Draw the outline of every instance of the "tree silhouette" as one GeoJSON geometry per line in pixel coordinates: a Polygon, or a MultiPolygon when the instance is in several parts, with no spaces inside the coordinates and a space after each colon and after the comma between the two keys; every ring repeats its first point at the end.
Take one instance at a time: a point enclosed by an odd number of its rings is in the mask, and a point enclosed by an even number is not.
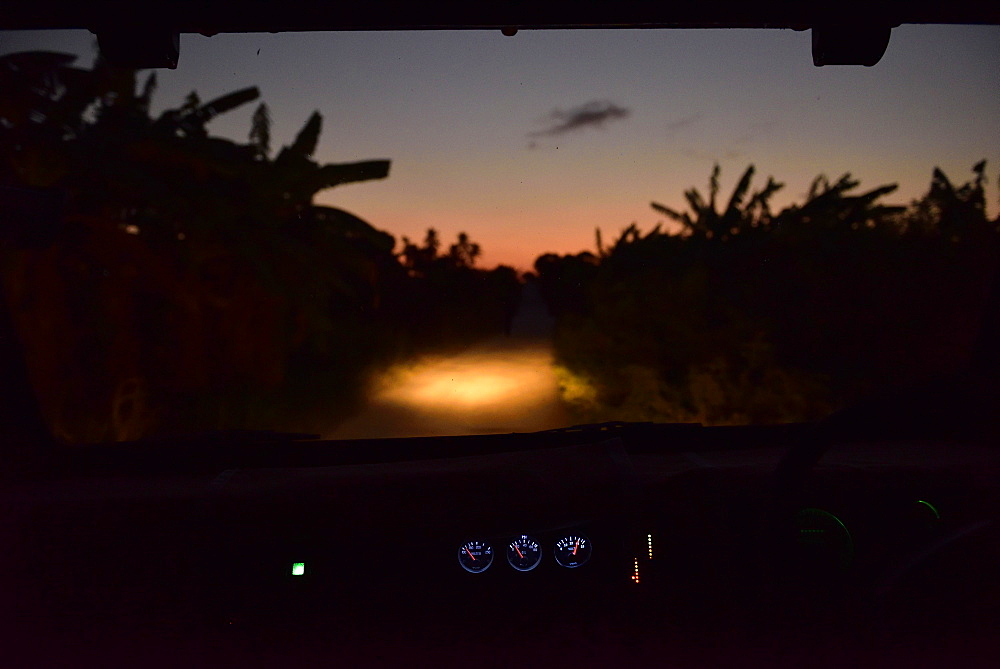
{"type": "Polygon", "coordinates": [[[299,132],[291,146],[287,148],[289,154],[305,157],[311,157],[316,149],[321,131],[322,125],[322,117],[317,111],[313,113],[299,132]]]}
{"type": "Polygon", "coordinates": [[[249,147],[207,136],[206,125],[216,117],[260,97],[257,87],[244,88],[204,104],[193,90],[178,108],[167,109],[155,121],[148,116],[150,100],[155,90],[155,75],[150,75],[140,95],[136,95],[136,72],[111,66],[98,57],[92,71],[72,67],[75,56],[45,52],[28,52],[0,57],[0,88],[12,92],[0,101],[0,179],[30,186],[61,186],[73,191],[93,209],[111,208],[135,213],[150,232],[169,239],[198,229],[219,230],[300,217],[318,191],[347,183],[387,177],[390,161],[383,160],[321,165],[312,159],[322,127],[322,116],[314,112],[291,144],[269,161],[269,117],[263,104],[254,116],[249,147]]]}
{"type": "Polygon", "coordinates": [[[769,200],[783,185],[770,178],[764,188],[754,193],[746,200],[755,170],[753,165],[749,165],[735,187],[725,207],[719,212],[715,206],[719,188],[720,167],[716,163],[710,177],[707,201],[695,187],[684,192],[690,211],[680,212],[656,202],[650,203],[653,209],[682,224],[686,234],[698,239],[725,241],[736,235],[767,224],[770,220],[769,200]]]}
{"type": "Polygon", "coordinates": [[[956,186],[937,168],[926,196],[908,208],[882,203],[897,188],[894,183],[863,191],[849,172],[832,181],[821,175],[814,179],[805,200],[773,214],[768,201],[781,186],[771,178],[763,189],[751,194],[752,167],[745,171],[724,206],[718,206],[719,168],[713,169],[705,195],[692,188],[683,193],[690,208],[683,213],[654,202],[653,209],[682,224],[680,232],[664,232],[659,225],[646,232],[633,222],[609,247],[598,237],[598,254],[542,255],[535,264],[539,285],[556,318],[555,353],[574,383],[589,385],[592,402],[580,408],[579,420],[652,420],[709,422],[714,424],[813,420],[880,389],[922,381],[966,364],[1000,264],[1000,218],[990,221],[985,214],[985,162],[978,162],[968,183],[956,186]]]}
{"type": "Polygon", "coordinates": [[[197,91],[191,91],[186,97],[181,108],[181,113],[194,113],[201,105],[201,101],[197,91]]]}
{"type": "Polygon", "coordinates": [[[426,276],[430,271],[438,257],[440,243],[437,231],[433,228],[428,228],[422,246],[418,246],[407,237],[402,237],[403,249],[400,255],[401,260],[413,276],[426,276]]]}
{"type": "MultiPolygon", "coordinates": [[[[36,381],[56,428],[73,441],[135,436],[137,427],[215,424],[209,407],[270,389],[296,373],[301,381],[321,369],[349,384],[395,335],[374,315],[385,308],[386,289],[400,280],[391,238],[342,210],[314,207],[312,197],[323,188],[388,176],[389,160],[327,165],[314,161],[322,117],[314,113],[294,141],[273,160],[267,156],[266,109],[258,107],[250,145],[208,136],[208,122],[261,96],[254,86],[203,103],[196,93],[154,119],[148,114],[157,79],[151,75],[138,87],[135,71],[112,67],[99,58],[91,71],[72,67],[74,56],[29,52],[0,57],[0,185],[22,199],[36,192],[63,202],[55,235],[3,264],[5,284],[19,294],[34,295],[17,314],[35,358],[55,360],[36,381]],[[149,401],[129,427],[105,413],[128,397],[149,401]],[[196,394],[208,413],[182,409],[196,394]]],[[[40,227],[32,212],[19,205],[5,212],[5,229],[34,234],[40,227]]]]}
{"type": "Polygon", "coordinates": [[[249,135],[250,144],[254,146],[258,159],[267,159],[270,154],[270,143],[271,139],[270,130],[271,121],[266,103],[261,103],[253,114],[251,129],[249,135]]]}
{"type": "Polygon", "coordinates": [[[449,256],[453,263],[458,267],[471,268],[474,266],[477,259],[481,254],[481,249],[479,244],[471,242],[466,232],[460,232],[456,243],[451,245],[449,249],[449,256]]]}
{"type": "Polygon", "coordinates": [[[144,114],[148,116],[152,99],[157,87],[157,81],[156,72],[152,72],[148,76],[144,85],[142,94],[139,97],[138,102],[139,110],[144,114]]]}
{"type": "MultiPolygon", "coordinates": [[[[865,229],[878,229],[882,231],[896,232],[900,230],[899,216],[906,207],[879,204],[878,200],[896,190],[898,184],[887,184],[858,195],[848,194],[861,183],[845,172],[837,181],[832,183],[823,175],[817,176],[811,184],[805,202],[800,206],[792,205],[782,212],[775,223],[789,229],[798,230],[808,226],[815,230],[821,228],[833,231],[855,231],[865,229]]],[[[809,230],[802,234],[814,234],[809,230]]]]}
{"type": "Polygon", "coordinates": [[[400,258],[404,265],[415,275],[426,276],[437,268],[462,269],[472,269],[481,254],[481,248],[479,244],[471,241],[467,233],[459,232],[456,243],[450,245],[447,254],[439,255],[441,244],[437,230],[429,227],[422,245],[418,246],[405,236],[402,238],[403,248],[400,254],[400,258]]]}
{"type": "Polygon", "coordinates": [[[925,197],[912,204],[909,216],[909,229],[918,234],[941,235],[953,243],[965,238],[979,238],[986,234],[997,231],[997,221],[990,222],[986,216],[985,177],[986,161],[982,159],[971,168],[975,178],[956,188],[941,169],[934,167],[929,190],[925,197]]]}

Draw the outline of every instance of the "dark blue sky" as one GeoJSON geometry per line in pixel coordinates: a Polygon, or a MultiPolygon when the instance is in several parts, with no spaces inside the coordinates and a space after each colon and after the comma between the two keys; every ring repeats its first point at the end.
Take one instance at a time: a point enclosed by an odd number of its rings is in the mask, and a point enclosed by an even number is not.
{"type": "MultiPolygon", "coordinates": [[[[896,181],[901,187],[889,200],[903,204],[926,191],[933,166],[940,166],[956,181],[965,182],[975,161],[989,159],[991,213],[997,211],[996,177],[1000,163],[1000,27],[906,26],[895,29],[886,57],[876,67],[812,67],[808,31],[522,31],[510,39],[495,32],[433,32],[183,36],[179,69],[160,71],[155,110],[177,105],[192,88],[205,100],[248,85],[258,85],[273,114],[275,145],[288,142],[314,109],[326,120],[317,157],[325,162],[391,157],[393,169],[387,181],[347,186],[320,194],[318,201],[344,207],[394,234],[420,238],[428,226],[438,227],[447,240],[463,229],[484,246],[486,263],[509,262],[525,268],[542,251],[573,252],[592,247],[594,227],[600,226],[608,239],[634,220],[647,229],[660,219],[647,203],[652,199],[681,208],[683,190],[693,185],[703,189],[714,162],[721,163],[724,195],[749,163],[757,165],[759,185],[771,174],[787,185],[777,204],[800,199],[817,173],[835,177],[850,170],[867,188],[896,181]],[[565,125],[568,131],[544,134],[565,125]]],[[[93,35],[84,32],[0,33],[0,53],[34,48],[78,53],[84,66],[93,59],[93,35]]],[[[212,122],[212,133],[245,141],[252,105],[212,122]]]]}

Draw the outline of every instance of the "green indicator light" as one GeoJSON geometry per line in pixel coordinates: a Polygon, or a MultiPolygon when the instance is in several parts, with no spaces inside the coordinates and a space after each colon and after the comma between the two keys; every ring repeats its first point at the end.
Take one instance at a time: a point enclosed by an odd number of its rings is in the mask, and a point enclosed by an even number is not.
{"type": "Polygon", "coordinates": [[[305,574],[305,563],[301,562],[297,562],[292,564],[292,576],[301,576],[305,574]]]}
{"type": "Polygon", "coordinates": [[[924,505],[931,510],[934,515],[936,519],[940,519],[940,515],[938,511],[935,506],[928,502],[923,500],[917,500],[917,503],[924,505]]]}

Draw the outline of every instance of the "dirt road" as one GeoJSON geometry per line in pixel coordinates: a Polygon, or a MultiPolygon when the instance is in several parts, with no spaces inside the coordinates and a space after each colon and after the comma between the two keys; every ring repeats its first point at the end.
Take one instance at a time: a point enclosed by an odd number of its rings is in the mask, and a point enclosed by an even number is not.
{"type": "Polygon", "coordinates": [[[526,432],[566,426],[572,422],[560,401],[557,382],[552,363],[551,334],[552,322],[535,287],[527,284],[524,290],[521,307],[514,321],[511,336],[493,338],[450,356],[428,356],[391,369],[375,380],[366,406],[360,413],[323,436],[334,439],[526,432]]]}

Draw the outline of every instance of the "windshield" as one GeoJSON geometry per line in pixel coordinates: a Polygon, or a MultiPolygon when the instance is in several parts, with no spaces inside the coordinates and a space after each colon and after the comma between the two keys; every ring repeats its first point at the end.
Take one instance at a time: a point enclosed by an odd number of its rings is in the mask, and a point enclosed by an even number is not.
{"type": "Polygon", "coordinates": [[[808,32],[756,30],[495,31],[183,35],[178,69],[130,71],[103,62],[88,31],[0,33],[0,180],[2,208],[2,287],[43,413],[54,435],[72,444],[222,429],[286,430],[342,438],[522,432],[600,421],[694,422],[709,425],[786,423],[819,419],[865,398],[954,376],[971,368],[998,265],[1000,129],[1000,27],[901,26],[875,67],[813,67],[808,32]]]}

